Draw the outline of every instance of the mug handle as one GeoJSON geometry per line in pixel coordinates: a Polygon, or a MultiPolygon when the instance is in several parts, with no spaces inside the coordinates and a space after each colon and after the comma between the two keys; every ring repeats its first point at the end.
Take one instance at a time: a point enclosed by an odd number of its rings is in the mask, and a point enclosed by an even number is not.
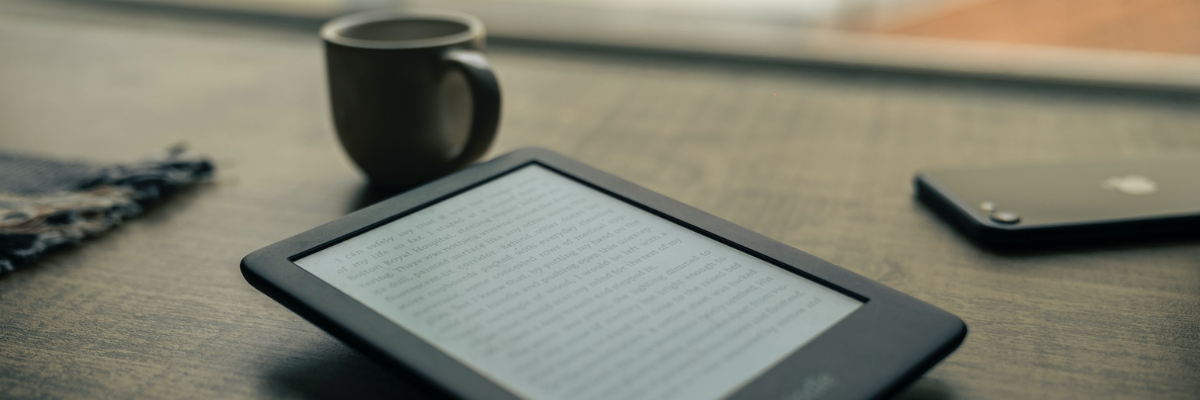
{"type": "Polygon", "coordinates": [[[497,80],[489,64],[480,51],[457,49],[445,52],[444,61],[462,72],[471,91],[472,103],[472,118],[467,142],[459,156],[454,161],[455,168],[463,166],[479,158],[487,151],[495,136],[499,121],[501,104],[500,91],[497,80]]]}

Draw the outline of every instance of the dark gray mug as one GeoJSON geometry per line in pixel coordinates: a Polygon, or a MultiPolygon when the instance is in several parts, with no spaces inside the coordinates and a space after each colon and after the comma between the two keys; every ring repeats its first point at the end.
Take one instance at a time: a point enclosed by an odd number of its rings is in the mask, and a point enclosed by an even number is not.
{"type": "Polygon", "coordinates": [[[348,154],[375,186],[386,189],[403,189],[426,182],[454,171],[481,157],[493,141],[499,121],[501,100],[498,82],[483,54],[485,34],[482,22],[471,16],[452,12],[380,10],[353,14],[331,20],[322,27],[320,33],[325,45],[328,80],[335,126],[339,140],[348,154]]]}

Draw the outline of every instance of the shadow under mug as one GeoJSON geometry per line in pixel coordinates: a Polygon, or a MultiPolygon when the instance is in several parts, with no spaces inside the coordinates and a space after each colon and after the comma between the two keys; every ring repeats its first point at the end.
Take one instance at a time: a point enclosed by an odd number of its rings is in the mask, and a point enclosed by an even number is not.
{"type": "Polygon", "coordinates": [[[380,10],[353,14],[333,19],[321,28],[320,33],[325,45],[326,64],[334,123],[339,140],[349,156],[366,175],[373,186],[388,190],[407,189],[450,173],[476,160],[486,152],[494,138],[499,122],[501,98],[497,80],[484,56],[485,32],[481,21],[469,15],[443,11],[414,11],[380,10]]]}

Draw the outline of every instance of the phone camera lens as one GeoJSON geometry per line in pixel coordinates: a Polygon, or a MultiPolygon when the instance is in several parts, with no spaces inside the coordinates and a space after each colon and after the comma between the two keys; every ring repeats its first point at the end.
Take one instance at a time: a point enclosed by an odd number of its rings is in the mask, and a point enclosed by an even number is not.
{"type": "Polygon", "coordinates": [[[1008,224],[1015,224],[1020,222],[1020,216],[1015,213],[1007,211],[995,211],[990,214],[990,219],[995,222],[999,223],[1008,224]]]}

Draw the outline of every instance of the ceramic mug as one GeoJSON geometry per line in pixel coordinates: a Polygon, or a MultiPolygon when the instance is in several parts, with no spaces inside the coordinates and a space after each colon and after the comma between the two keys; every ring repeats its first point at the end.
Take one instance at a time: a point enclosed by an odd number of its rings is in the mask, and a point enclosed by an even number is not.
{"type": "Polygon", "coordinates": [[[395,190],[412,187],[452,172],[476,160],[485,153],[493,140],[499,123],[501,98],[497,79],[484,56],[485,30],[481,21],[469,15],[444,11],[376,10],[338,17],[325,24],[320,31],[325,47],[327,73],[334,123],[339,140],[350,157],[376,187],[395,190]]]}

